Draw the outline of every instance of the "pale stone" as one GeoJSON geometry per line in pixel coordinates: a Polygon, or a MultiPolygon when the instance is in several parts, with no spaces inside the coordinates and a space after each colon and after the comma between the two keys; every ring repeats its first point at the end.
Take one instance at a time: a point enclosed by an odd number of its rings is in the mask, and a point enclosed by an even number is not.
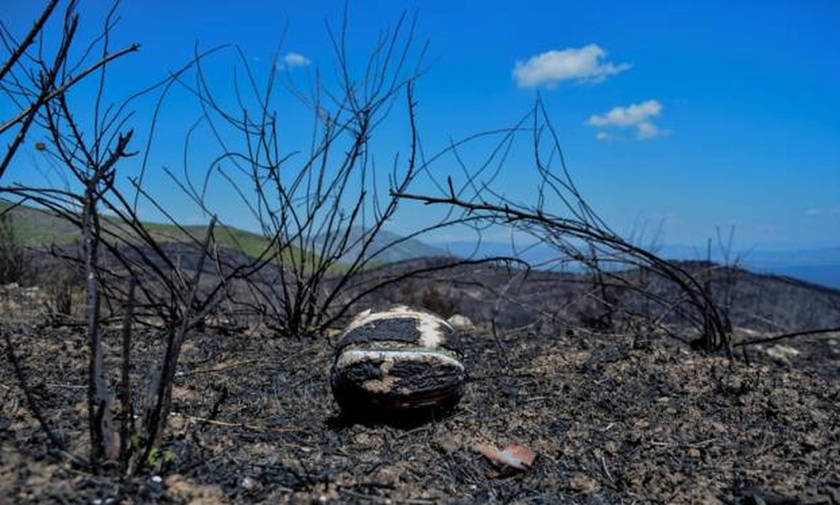
{"type": "Polygon", "coordinates": [[[447,319],[447,321],[452,327],[458,330],[469,330],[474,329],[474,325],[472,321],[467,317],[460,314],[456,314],[447,319]]]}

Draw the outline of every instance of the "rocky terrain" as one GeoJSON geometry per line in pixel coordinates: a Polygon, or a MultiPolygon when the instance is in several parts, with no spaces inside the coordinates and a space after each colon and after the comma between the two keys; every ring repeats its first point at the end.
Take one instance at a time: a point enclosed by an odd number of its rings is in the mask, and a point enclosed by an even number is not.
{"type": "MultiPolygon", "coordinates": [[[[356,423],[341,416],[328,388],[328,368],[338,331],[317,339],[277,339],[259,326],[232,335],[206,331],[189,336],[175,384],[173,414],[152,473],[128,478],[88,474],[65,455],[48,450],[47,439],[30,412],[8,361],[0,369],[0,503],[133,503],[322,503],[343,504],[618,503],[840,504],[840,334],[826,334],[752,346],[736,358],[699,353],[664,335],[626,330],[597,331],[578,325],[523,320],[493,332],[480,311],[469,313],[476,325],[462,330],[470,374],[465,397],[449,416],[408,424],[356,423]],[[537,453],[532,467],[524,471],[497,466],[475,449],[479,443],[502,447],[513,441],[537,453]]],[[[87,347],[81,327],[47,325],[44,288],[10,286],[0,288],[0,314],[44,417],[67,443],[69,453],[85,457],[89,445],[85,417],[87,347]]],[[[429,285],[437,292],[435,300],[454,310],[469,310],[467,288],[437,278],[424,287],[395,288],[374,303],[388,303],[400,293],[418,293],[420,303],[429,285]]],[[[160,336],[150,329],[135,333],[133,377],[141,380],[160,352],[160,336]]],[[[109,369],[116,370],[117,328],[106,332],[109,369]]],[[[736,339],[753,339],[765,334],[761,328],[736,325],[736,339]]],[[[534,280],[544,294],[548,281],[538,276],[534,280]]]]}

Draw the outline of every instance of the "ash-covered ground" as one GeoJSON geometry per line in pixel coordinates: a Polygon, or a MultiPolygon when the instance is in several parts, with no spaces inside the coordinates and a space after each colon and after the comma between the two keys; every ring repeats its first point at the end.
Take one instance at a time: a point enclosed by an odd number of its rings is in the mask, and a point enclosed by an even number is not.
{"type": "MultiPolygon", "coordinates": [[[[0,368],[0,503],[108,504],[181,503],[481,504],[781,503],[840,504],[840,335],[830,334],[750,347],[746,364],[739,349],[737,360],[699,353],[664,335],[600,332],[551,324],[535,324],[494,334],[484,320],[463,334],[470,374],[465,397],[449,416],[414,425],[354,424],[342,418],[328,388],[328,370],[337,334],[317,339],[276,339],[258,328],[234,334],[202,332],[189,335],[174,388],[174,412],[153,473],[130,478],[89,474],[61,455],[47,450],[46,438],[28,409],[8,360],[0,368]],[[497,468],[473,448],[480,442],[502,447],[513,441],[538,453],[532,469],[522,472],[497,468]]],[[[87,346],[82,328],[46,326],[39,289],[10,287],[0,292],[2,317],[43,414],[75,454],[87,454],[86,396],[87,346]]],[[[160,337],[149,329],[135,333],[133,379],[139,384],[160,354],[160,337]]],[[[108,363],[116,381],[119,331],[117,327],[107,330],[108,363]]],[[[738,337],[756,338],[755,331],[739,330],[738,337]]]]}

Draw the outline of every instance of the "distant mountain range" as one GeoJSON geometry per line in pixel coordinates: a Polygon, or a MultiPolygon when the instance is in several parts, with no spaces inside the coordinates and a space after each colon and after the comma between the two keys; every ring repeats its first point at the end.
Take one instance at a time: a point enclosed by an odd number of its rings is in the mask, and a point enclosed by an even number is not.
{"type": "MultiPolygon", "coordinates": [[[[834,288],[840,288],[840,247],[792,250],[763,250],[735,251],[728,261],[738,260],[738,265],[754,272],[783,275],[834,288]]],[[[396,243],[401,235],[381,229],[368,250],[369,256],[381,250],[372,260],[376,263],[388,263],[426,257],[452,256],[469,257],[512,256],[515,251],[509,242],[483,241],[477,245],[475,241],[455,241],[443,243],[427,243],[417,239],[409,239],[396,243]],[[388,243],[393,245],[382,250],[388,243]]],[[[79,238],[79,229],[64,220],[38,209],[22,206],[11,211],[19,237],[29,245],[65,244],[79,238]]],[[[269,242],[261,235],[230,227],[218,227],[215,236],[220,243],[238,248],[249,254],[258,254],[269,242]]],[[[666,245],[656,249],[657,254],[667,259],[682,260],[706,259],[706,248],[683,245],[666,245]]],[[[533,264],[541,264],[556,258],[556,252],[544,243],[530,247],[519,247],[516,252],[520,258],[533,264]]],[[[147,223],[148,228],[162,240],[184,238],[182,231],[171,225],[147,223]]],[[[351,232],[351,243],[355,243],[339,260],[344,263],[352,261],[361,252],[361,228],[354,228],[351,232]]],[[[719,250],[713,247],[710,260],[719,263],[728,262],[719,250]]],[[[206,231],[206,226],[186,226],[188,232],[201,236],[206,231]]],[[[8,206],[7,202],[0,201],[0,212],[8,206]]],[[[316,244],[321,245],[326,237],[318,237],[316,244]]]]}
{"type": "MultiPolygon", "coordinates": [[[[787,276],[814,283],[836,288],[840,288],[840,247],[793,250],[764,250],[756,249],[742,252],[734,251],[729,258],[729,262],[738,261],[739,266],[758,273],[768,273],[787,276]]],[[[514,255],[514,250],[510,243],[489,241],[482,242],[476,251],[476,243],[472,241],[453,242],[434,244],[439,248],[453,255],[465,257],[472,255],[479,257],[514,255]]],[[[667,245],[656,249],[657,254],[667,259],[682,260],[706,260],[706,249],[684,245],[667,245]]],[[[544,244],[539,244],[532,247],[517,247],[519,257],[533,264],[545,263],[557,257],[557,253],[551,247],[544,244]]],[[[719,263],[726,263],[727,259],[720,251],[713,247],[710,260],[719,263]]]]}
{"type": "MultiPolygon", "coordinates": [[[[395,233],[385,230],[380,230],[374,238],[367,250],[367,254],[375,262],[389,263],[406,260],[427,257],[445,256],[449,254],[446,250],[426,243],[416,239],[407,239],[396,244],[402,237],[395,233]]],[[[353,245],[340,257],[340,262],[349,263],[360,255],[363,244],[362,237],[363,229],[355,226],[350,232],[349,243],[353,245]]],[[[327,238],[325,234],[316,238],[315,242],[320,247],[327,238]]]]}
{"type": "MultiPolygon", "coordinates": [[[[759,273],[769,273],[788,276],[814,283],[832,287],[840,288],[840,247],[802,249],[792,250],[767,250],[755,249],[736,253],[729,258],[730,262],[736,261],[743,267],[759,273]]],[[[659,252],[666,257],[677,259],[698,259],[697,249],[685,246],[666,246],[659,252]]],[[[727,261],[720,252],[713,249],[711,256],[712,261],[723,263],[727,261]]],[[[706,253],[701,253],[699,257],[703,257],[706,253]]]]}

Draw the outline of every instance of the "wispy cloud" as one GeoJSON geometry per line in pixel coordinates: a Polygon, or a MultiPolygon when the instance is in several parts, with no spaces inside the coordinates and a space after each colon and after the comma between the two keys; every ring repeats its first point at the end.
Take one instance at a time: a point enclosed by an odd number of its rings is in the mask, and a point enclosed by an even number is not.
{"type": "Polygon", "coordinates": [[[813,208],[809,209],[804,213],[808,217],[813,217],[836,216],[840,216],[840,207],[823,207],[821,208],[813,208]]]}
{"type": "Polygon", "coordinates": [[[649,121],[643,121],[637,125],[637,138],[642,139],[648,139],[656,137],[662,135],[667,135],[671,131],[663,130],[659,129],[656,125],[649,121]]]}
{"type": "Polygon", "coordinates": [[[532,57],[525,62],[517,61],[513,71],[513,75],[519,87],[530,87],[545,86],[549,88],[553,88],[562,81],[573,80],[580,82],[600,82],[611,76],[630,69],[632,65],[628,63],[615,64],[604,60],[607,52],[595,43],[579,48],[568,48],[560,50],[551,50],[532,57]]]}
{"type": "MultiPolygon", "coordinates": [[[[652,118],[660,115],[663,108],[660,102],[656,100],[648,100],[644,102],[623,107],[618,106],[601,115],[593,115],[586,121],[587,125],[601,128],[605,127],[634,128],[638,139],[648,139],[664,135],[670,134],[670,130],[663,130],[653,123],[652,118]]],[[[599,130],[595,137],[600,140],[610,140],[609,134],[599,130]]]]}
{"type": "Polygon", "coordinates": [[[289,52],[284,56],[283,61],[289,68],[304,66],[309,66],[311,62],[308,58],[299,53],[293,52],[289,52]]]}

